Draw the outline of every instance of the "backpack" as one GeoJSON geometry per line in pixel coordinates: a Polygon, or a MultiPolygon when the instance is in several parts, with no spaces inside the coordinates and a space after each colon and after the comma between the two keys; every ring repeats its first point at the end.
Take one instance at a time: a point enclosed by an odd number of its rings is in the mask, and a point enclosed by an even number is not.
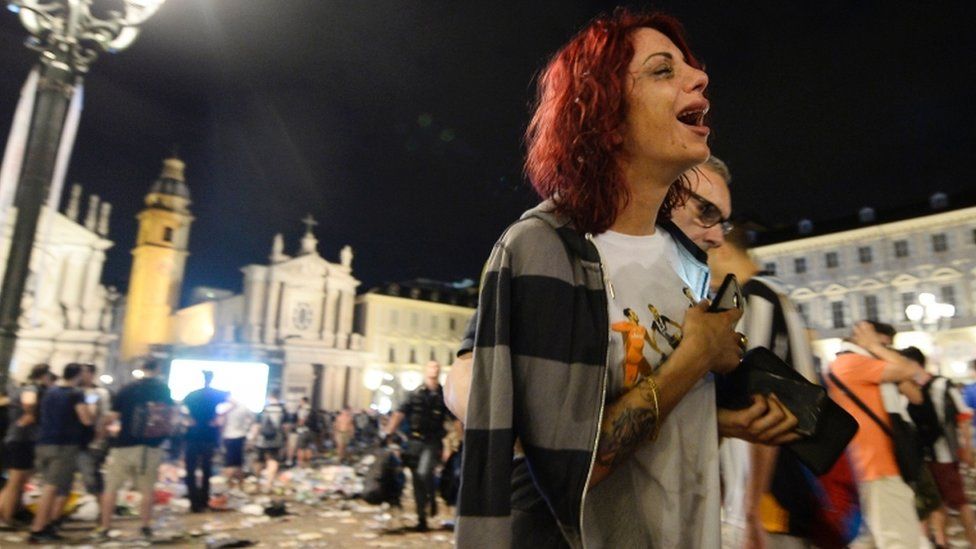
{"type": "Polygon", "coordinates": [[[133,409],[133,418],[129,425],[128,436],[135,439],[162,439],[170,436],[173,432],[172,412],[173,408],[170,404],[152,401],[138,403],[133,409]]]}
{"type": "Polygon", "coordinates": [[[375,460],[369,467],[364,478],[363,485],[362,499],[368,503],[374,505],[388,503],[395,506],[399,506],[400,500],[405,483],[405,477],[403,473],[403,464],[394,451],[384,448],[374,454],[375,460]]]}
{"type": "Polygon", "coordinates": [[[921,404],[908,404],[907,409],[908,413],[916,427],[919,443],[927,452],[931,452],[931,448],[938,439],[946,434],[939,419],[933,403],[930,392],[934,379],[927,384],[922,389],[924,399],[921,404]]]}
{"type": "Polygon", "coordinates": [[[319,413],[314,410],[310,410],[308,416],[306,417],[304,426],[311,432],[315,433],[319,433],[321,431],[322,423],[322,419],[319,413]]]}
{"type": "Polygon", "coordinates": [[[263,415],[260,430],[261,436],[266,440],[272,440],[277,437],[279,430],[278,426],[274,422],[271,417],[266,411],[263,415]]]}

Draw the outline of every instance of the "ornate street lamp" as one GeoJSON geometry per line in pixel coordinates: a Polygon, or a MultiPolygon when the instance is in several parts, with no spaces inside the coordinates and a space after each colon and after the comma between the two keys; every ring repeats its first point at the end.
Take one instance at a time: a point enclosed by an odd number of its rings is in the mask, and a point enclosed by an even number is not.
{"type": "Polygon", "coordinates": [[[32,35],[26,41],[27,47],[40,53],[37,69],[37,81],[14,202],[16,214],[6,267],[0,289],[0,393],[5,392],[16,341],[23,294],[41,206],[48,195],[60,150],[68,107],[80,86],[84,75],[100,51],[117,52],[131,45],[139,33],[139,26],[157,11],[165,0],[121,0],[122,10],[107,11],[103,17],[92,13],[93,0],[10,0],[7,4],[10,11],[17,13],[23,25],[32,35]]]}
{"type": "Polygon", "coordinates": [[[906,317],[911,321],[914,328],[919,331],[925,331],[931,333],[945,329],[949,326],[951,319],[955,314],[955,307],[951,304],[937,302],[936,297],[930,293],[921,293],[918,297],[918,303],[907,306],[905,310],[906,317]]]}

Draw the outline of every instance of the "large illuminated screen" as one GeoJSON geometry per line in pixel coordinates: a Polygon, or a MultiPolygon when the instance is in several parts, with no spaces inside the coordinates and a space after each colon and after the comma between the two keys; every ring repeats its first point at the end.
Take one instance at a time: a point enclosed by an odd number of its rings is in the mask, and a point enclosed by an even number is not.
{"type": "Polygon", "coordinates": [[[181,402],[190,392],[203,387],[203,372],[208,370],[214,372],[214,378],[211,386],[216,389],[229,392],[236,401],[244,403],[251,411],[258,413],[263,409],[267,392],[269,369],[268,364],[257,362],[241,362],[176,359],[171,362],[168,383],[173,399],[181,402]]]}

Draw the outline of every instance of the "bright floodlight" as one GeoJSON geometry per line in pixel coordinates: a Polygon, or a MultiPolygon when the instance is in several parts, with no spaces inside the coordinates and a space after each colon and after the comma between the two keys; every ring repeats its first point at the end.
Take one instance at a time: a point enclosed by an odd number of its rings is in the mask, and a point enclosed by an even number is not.
{"type": "Polygon", "coordinates": [[[950,304],[940,304],[940,311],[939,315],[944,318],[952,318],[955,314],[955,309],[954,305],[950,304]]]}
{"type": "Polygon", "coordinates": [[[393,403],[390,397],[386,396],[381,396],[377,401],[375,409],[381,414],[385,414],[389,413],[392,408],[393,403]]]}
{"type": "Polygon", "coordinates": [[[367,370],[363,376],[363,384],[365,388],[371,391],[377,391],[382,384],[384,379],[384,372],[377,370],[367,370]]]}
{"type": "Polygon", "coordinates": [[[400,374],[400,384],[406,391],[414,391],[423,381],[423,376],[420,372],[412,371],[406,371],[401,373],[400,374]]]}
{"type": "Polygon", "coordinates": [[[961,376],[966,374],[968,367],[966,363],[959,361],[955,361],[950,364],[950,368],[956,376],[961,376]]]}
{"type": "Polygon", "coordinates": [[[143,378],[145,374],[143,370],[139,369],[136,369],[132,371],[132,376],[136,379],[141,379],[143,378]]]}
{"type": "Polygon", "coordinates": [[[923,306],[918,304],[912,304],[907,307],[905,311],[908,318],[912,321],[920,321],[923,317],[925,313],[925,310],[923,306]]]}
{"type": "Polygon", "coordinates": [[[934,294],[926,292],[919,294],[918,299],[919,303],[924,306],[933,305],[936,301],[934,294]]]}
{"type": "Polygon", "coordinates": [[[268,364],[257,362],[215,361],[184,359],[178,359],[171,362],[168,384],[174,400],[183,400],[188,393],[203,387],[203,371],[212,371],[214,375],[212,387],[219,390],[230,392],[235,400],[244,404],[250,410],[258,414],[263,410],[267,392],[269,373],[268,364]]]}
{"type": "Polygon", "coordinates": [[[99,377],[99,381],[103,384],[108,385],[112,384],[114,380],[113,376],[112,376],[108,374],[104,374],[99,377]]]}

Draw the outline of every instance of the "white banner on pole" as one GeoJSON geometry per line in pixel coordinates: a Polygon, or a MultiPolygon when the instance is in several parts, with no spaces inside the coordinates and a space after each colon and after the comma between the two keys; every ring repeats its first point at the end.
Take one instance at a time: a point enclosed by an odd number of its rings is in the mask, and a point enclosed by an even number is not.
{"type": "Polygon", "coordinates": [[[30,73],[23,87],[6,145],[3,160],[0,166],[0,234],[6,231],[8,213],[14,201],[23,163],[24,156],[26,149],[39,75],[39,70],[35,67],[30,73]]]}

